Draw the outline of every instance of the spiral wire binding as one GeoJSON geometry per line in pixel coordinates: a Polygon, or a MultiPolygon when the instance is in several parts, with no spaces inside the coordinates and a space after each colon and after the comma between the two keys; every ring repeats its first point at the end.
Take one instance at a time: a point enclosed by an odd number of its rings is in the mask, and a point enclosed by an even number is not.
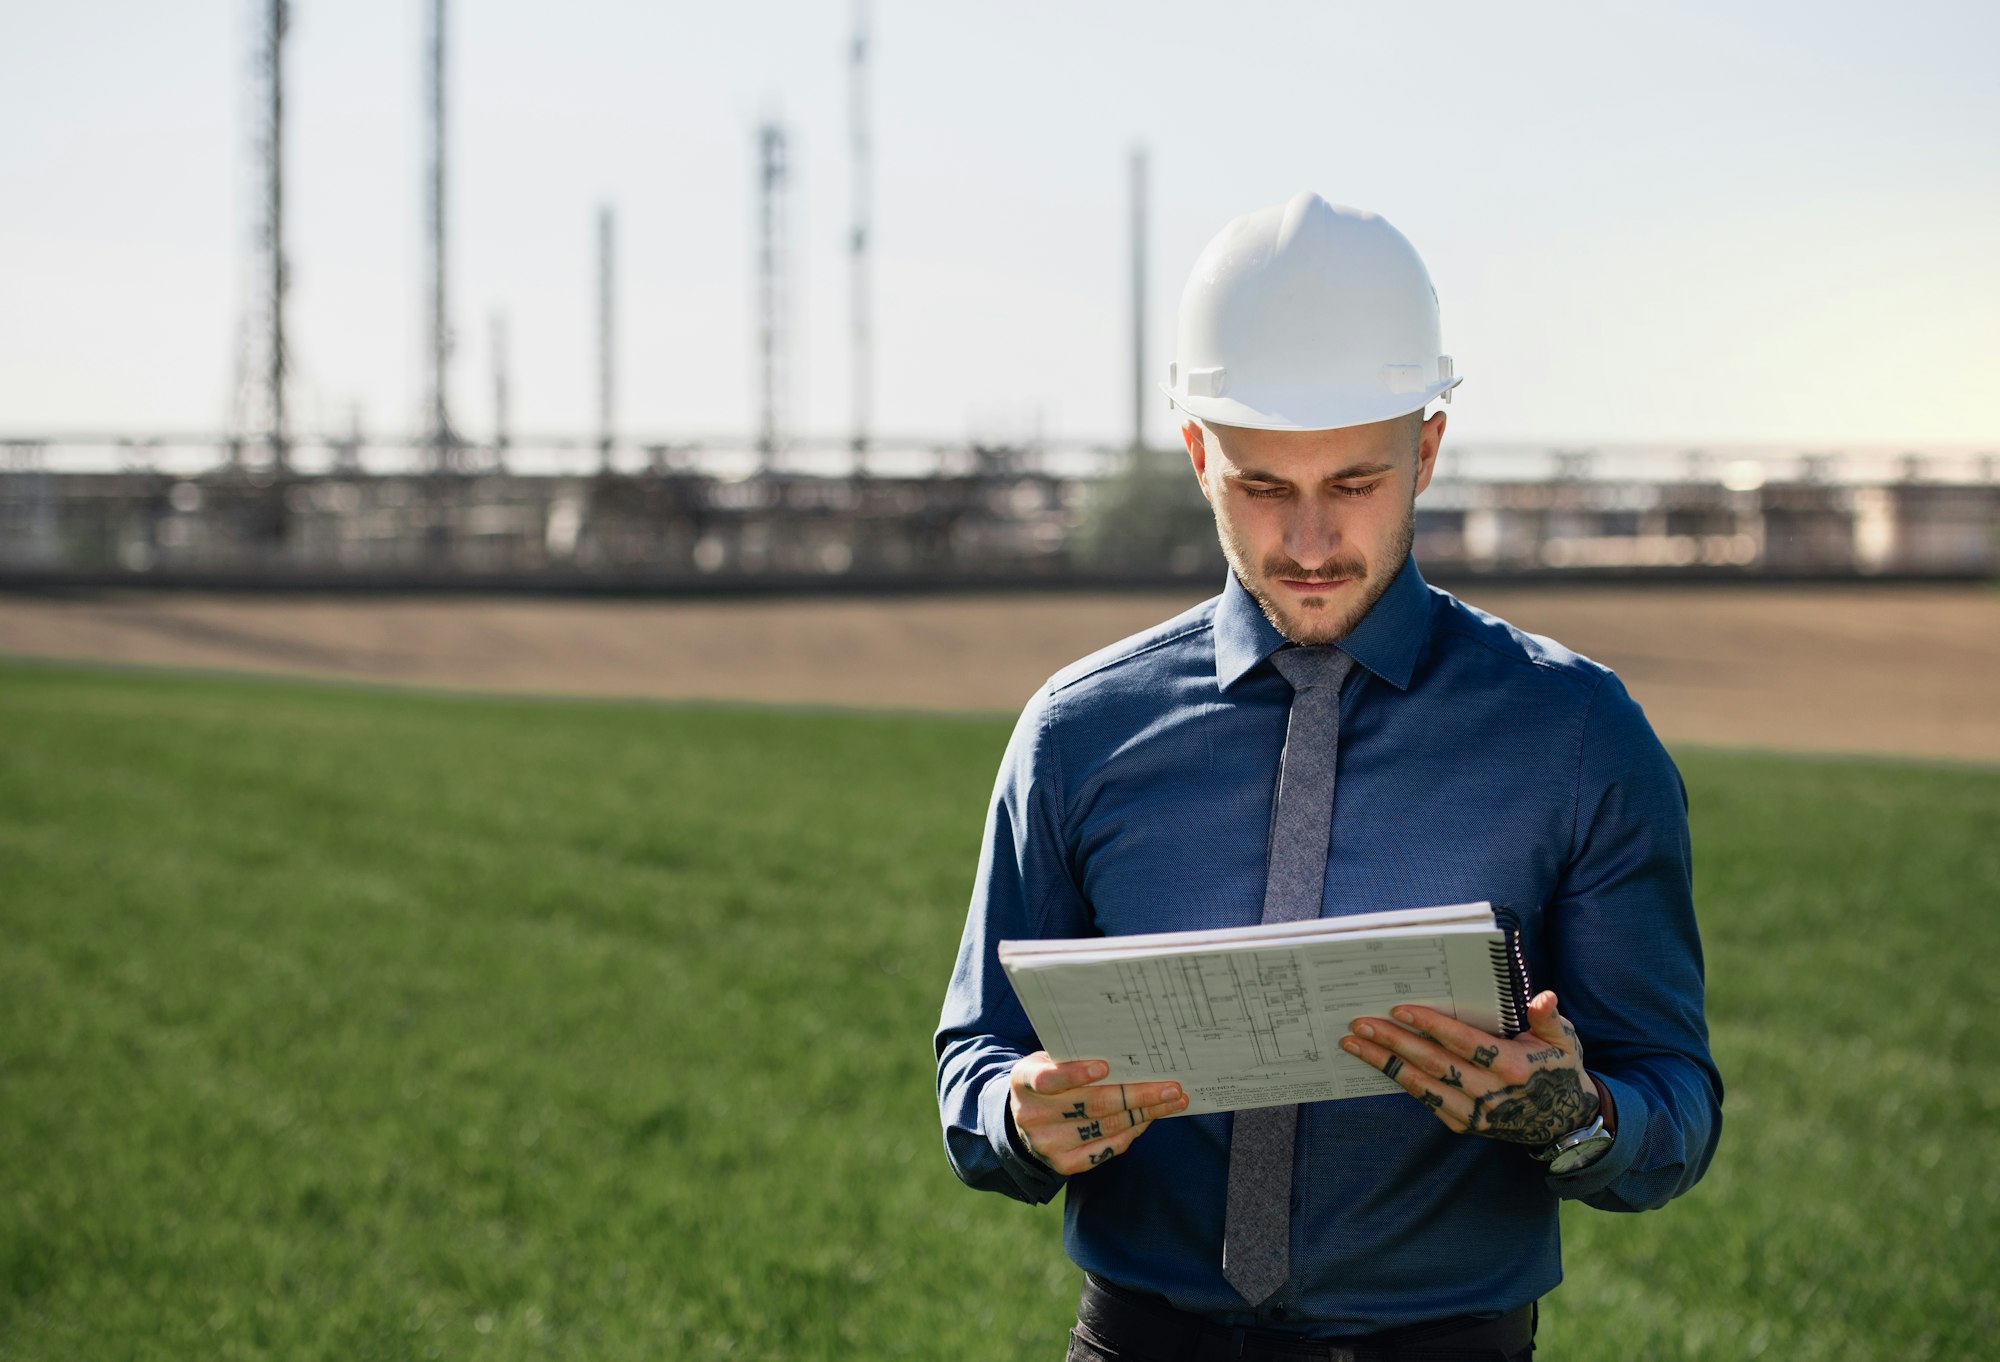
{"type": "Polygon", "coordinates": [[[1490,944],[1489,949],[1496,981],[1501,984],[1500,1017],[1501,1035],[1513,1036],[1528,1028],[1527,1006],[1530,995],[1530,986],[1521,944],[1521,935],[1518,918],[1509,908],[1494,909],[1495,922],[1501,933],[1501,940],[1490,944]]]}

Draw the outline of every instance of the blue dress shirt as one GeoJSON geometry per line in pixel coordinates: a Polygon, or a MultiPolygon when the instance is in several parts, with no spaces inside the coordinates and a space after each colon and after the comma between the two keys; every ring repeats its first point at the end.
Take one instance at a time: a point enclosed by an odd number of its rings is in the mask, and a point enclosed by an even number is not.
{"type": "Polygon", "coordinates": [[[1708,1052],[1683,784],[1638,706],[1610,670],[1428,587],[1412,559],[1341,645],[1360,664],[1342,692],[1337,780],[1322,915],[1488,900],[1518,915],[1532,984],[1553,989],[1616,1108],[1618,1135],[1608,1153],[1577,1173],[1551,1177],[1523,1146],[1452,1132],[1405,1094],[1302,1105],[1293,1179],[1291,1279],[1253,1312],[1221,1277],[1229,1113],[1161,1120],[1118,1158],[1065,1180],[1021,1149],[1008,1112],[1008,1072],[1041,1045],[997,962],[998,941],[1250,925],[1260,920],[1271,809],[1292,691],[1267,660],[1284,641],[1233,575],[1217,598],[1058,672],[1021,713],[998,775],[967,922],[935,1041],[946,1154],[968,1185],[1042,1203],[1066,1184],[1065,1247],[1080,1267],[1221,1323],[1337,1337],[1453,1315],[1507,1311],[1559,1283],[1558,1199],[1619,1211],[1657,1207],[1696,1182],[1720,1134],[1721,1081],[1708,1052]]]}

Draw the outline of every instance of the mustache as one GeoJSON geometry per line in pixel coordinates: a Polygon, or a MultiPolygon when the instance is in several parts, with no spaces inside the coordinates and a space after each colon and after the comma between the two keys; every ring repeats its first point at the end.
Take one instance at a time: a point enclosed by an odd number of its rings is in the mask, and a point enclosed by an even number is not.
{"type": "Polygon", "coordinates": [[[1278,579],[1312,582],[1329,582],[1342,579],[1365,580],[1368,566],[1360,558],[1329,561],[1319,569],[1309,570],[1287,557],[1281,555],[1266,559],[1262,565],[1263,573],[1267,580],[1278,579]]]}

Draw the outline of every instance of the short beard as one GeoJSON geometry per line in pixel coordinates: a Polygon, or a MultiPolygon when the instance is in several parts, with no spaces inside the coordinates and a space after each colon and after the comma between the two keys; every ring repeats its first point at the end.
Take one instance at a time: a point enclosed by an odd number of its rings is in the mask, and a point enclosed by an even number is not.
{"type": "Polygon", "coordinates": [[[1294,643],[1307,645],[1333,643],[1347,636],[1383,596],[1409,557],[1414,541],[1414,492],[1378,569],[1372,573],[1360,558],[1333,560],[1317,571],[1308,571],[1282,554],[1266,560],[1259,575],[1248,570],[1246,550],[1219,513],[1215,516],[1219,541],[1230,568],[1276,630],[1294,643]],[[1279,578],[1310,581],[1331,580],[1344,577],[1356,580],[1361,588],[1356,602],[1339,613],[1313,600],[1299,603],[1305,614],[1302,618],[1289,618],[1267,583],[1279,578]]]}

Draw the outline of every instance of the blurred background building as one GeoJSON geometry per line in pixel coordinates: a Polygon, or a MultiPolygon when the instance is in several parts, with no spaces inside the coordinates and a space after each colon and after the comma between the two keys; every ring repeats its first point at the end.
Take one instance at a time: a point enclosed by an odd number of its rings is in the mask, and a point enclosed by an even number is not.
{"type": "MultiPolygon", "coordinates": [[[[1154,62],[1150,7],[1079,18],[1054,5],[950,27],[913,7],[749,6],[758,13],[662,32],[612,4],[566,12],[540,58],[556,93],[522,77],[545,14],[415,0],[336,13],[282,0],[240,0],[235,38],[236,298],[205,297],[189,336],[230,332],[226,417],[211,428],[147,420],[114,366],[25,336],[73,303],[114,333],[143,300],[80,285],[21,288],[0,329],[0,584],[560,587],[639,590],[1148,582],[1214,578],[1222,560],[1153,379],[1164,367],[1181,269],[1221,219],[1306,185],[1383,210],[1425,250],[1445,300],[1447,346],[1470,376],[1437,480],[1419,505],[1418,556],[1433,576],[1983,577],[2000,567],[2000,475],[1976,385],[1999,355],[1991,251],[1964,256],[1962,215],[1998,201],[1993,138],[1975,134],[1952,179],[1894,149],[1855,144],[1871,127],[1896,146],[1917,55],[1930,84],[1919,120],[1992,102],[1927,45],[1957,12],[1860,19],[1822,7],[1750,20],[1691,10],[1672,37],[1706,63],[1671,75],[1672,52],[1641,56],[1639,100],[1682,100],[1667,112],[1595,99],[1632,125],[1598,135],[1563,122],[1587,101],[1537,96],[1493,110],[1505,137],[1542,139],[1507,174],[1567,178],[1552,263],[1604,288],[1587,302],[1541,279],[1503,288],[1522,225],[1532,186],[1511,203],[1445,151],[1490,87],[1454,91],[1446,77],[1478,71],[1478,55],[1399,49],[1409,30],[1350,6],[1275,7],[1245,22],[1242,47],[1290,37],[1300,51],[1216,57],[1205,81],[1154,62]],[[625,41],[660,41],[656,61],[758,65],[748,37],[807,53],[780,20],[817,37],[800,118],[766,106],[738,121],[736,185],[704,179],[689,141],[632,126],[633,106],[579,84],[596,52],[606,85],[630,77],[625,41]],[[360,154],[321,123],[308,141],[293,127],[315,93],[404,130],[419,207],[399,236],[417,268],[372,240],[298,228],[338,206],[298,197],[316,164],[360,154]],[[551,315],[549,215],[576,222],[563,373],[578,401],[558,434],[521,428],[522,352],[551,353],[541,327],[524,335],[504,294],[528,292],[538,319],[551,315]],[[496,201],[497,166],[536,149],[503,96],[588,135],[574,155],[644,184],[639,227],[617,193],[585,197],[523,177],[496,201]],[[336,333],[407,372],[413,419],[379,430],[319,372],[302,383],[299,353],[333,354],[336,333]],[[299,277],[359,278],[388,257],[405,276],[421,332],[297,300],[299,277]],[[1226,147],[1241,114],[1203,107],[1262,93],[1257,153],[1289,179],[1238,183],[1199,136],[1203,117],[1226,147]],[[1068,104],[1077,72],[1106,61],[1159,86],[1160,108],[1087,116],[1068,104]],[[1870,232],[1871,188],[1930,218],[1896,246],[1902,277],[1852,257],[1852,239],[1870,232]],[[1610,180],[1679,174],[1637,234],[1579,214],[1610,180]],[[417,107],[313,79],[317,66],[360,61],[414,78],[417,107]],[[1536,367],[1550,419],[1506,429],[1476,403],[1536,367]],[[1034,289],[924,294],[925,281],[1012,262],[1034,289]],[[736,274],[740,307],[661,288],[663,255],[704,277],[736,274]],[[1805,35],[1775,90],[1751,96],[1730,83],[1768,57],[1794,21],[1805,35]],[[1370,68],[1359,94],[1257,92],[1241,78],[1262,63],[1287,87],[1370,68]],[[1841,325],[1880,380],[1862,417],[1838,371],[1841,325]],[[1739,401],[1729,440],[1666,439],[1677,408],[1719,430],[1718,388],[1739,401]],[[1902,164],[1912,184],[1840,184],[1826,173],[1845,151],[1854,166],[1902,164]],[[954,74],[993,117],[959,125],[933,102],[954,74]],[[969,412],[957,433],[910,434],[909,418],[954,399],[969,412]],[[718,426],[717,373],[746,373],[742,424],[718,426]],[[1382,63],[1400,52],[1421,111],[1385,102],[1382,63]],[[1079,376],[1065,322],[1089,313],[1098,360],[1079,376]],[[1678,270],[1695,296],[1683,314],[1643,280],[1678,270]],[[1752,151],[1710,172],[1691,162],[1731,137],[1752,151]],[[633,356],[634,321],[683,336],[633,356]],[[473,212],[456,192],[467,155],[484,189],[473,212]],[[968,337],[956,368],[928,368],[952,336],[968,337]],[[1395,163],[1399,146],[1434,166],[1418,181],[1395,163]],[[1785,233],[1820,210],[1826,242],[1785,233]],[[955,148],[925,140],[929,120],[954,127],[955,148]],[[717,338],[741,338],[740,361],[716,361],[717,338]],[[1026,149],[982,145],[1013,123],[1026,149]],[[1165,233],[1155,195],[1177,183],[1165,233]],[[1086,415],[1048,419],[1080,391],[1086,415]],[[714,218],[741,250],[716,255],[714,218]],[[967,326],[1013,348],[1003,362],[967,326]]],[[[1499,36],[1592,87],[1606,75],[1576,63],[1577,34],[1499,36]]],[[[61,138],[19,129],[0,137],[31,170],[61,138]]],[[[212,16],[173,35],[163,63],[222,33],[212,16]]],[[[172,119],[120,132],[172,160],[172,119]]],[[[148,236],[143,206],[107,250],[148,236]]],[[[47,252],[29,220],[13,259],[47,252]]]]}

